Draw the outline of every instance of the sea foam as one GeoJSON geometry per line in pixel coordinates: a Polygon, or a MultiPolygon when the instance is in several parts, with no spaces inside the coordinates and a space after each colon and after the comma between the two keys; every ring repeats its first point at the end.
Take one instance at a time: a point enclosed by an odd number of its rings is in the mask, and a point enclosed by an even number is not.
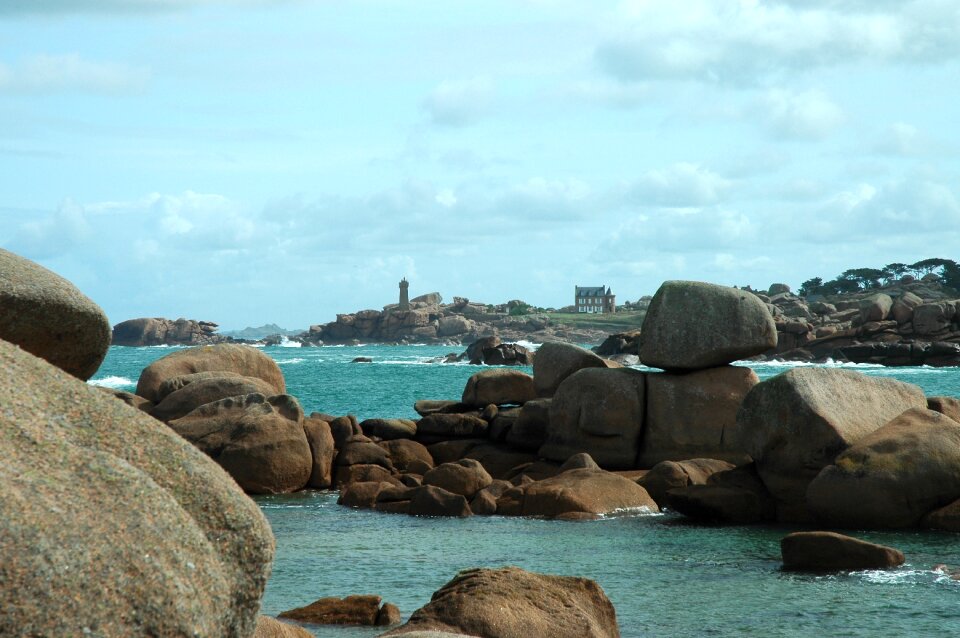
{"type": "Polygon", "coordinates": [[[90,379],[87,384],[115,389],[121,389],[130,386],[134,386],[135,382],[128,378],[120,376],[109,376],[99,379],[90,379]]]}

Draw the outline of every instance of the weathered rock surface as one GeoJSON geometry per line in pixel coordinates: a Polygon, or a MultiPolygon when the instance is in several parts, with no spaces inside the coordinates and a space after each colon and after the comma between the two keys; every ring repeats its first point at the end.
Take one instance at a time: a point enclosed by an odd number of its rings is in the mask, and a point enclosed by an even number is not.
{"type": "Polygon", "coordinates": [[[251,394],[243,397],[232,397],[201,406],[182,418],[169,422],[170,427],[220,464],[246,492],[256,494],[284,493],[298,490],[307,485],[312,473],[313,457],[303,426],[303,413],[296,399],[288,395],[279,395],[268,398],[261,394],[251,394]]]}
{"type": "Polygon", "coordinates": [[[497,405],[512,404],[522,404],[536,397],[533,379],[530,375],[520,371],[500,368],[494,368],[481,371],[471,376],[468,380],[461,400],[464,404],[481,408],[491,404],[497,405]]]}
{"type": "MultiPolygon", "coordinates": [[[[165,422],[183,417],[200,406],[230,397],[259,393],[268,396],[275,394],[272,385],[256,377],[229,376],[225,377],[209,377],[184,384],[181,388],[166,395],[150,412],[151,416],[165,422]]],[[[178,381],[184,377],[177,377],[178,381]]]]}
{"type": "Polygon", "coordinates": [[[334,442],[329,423],[316,416],[312,415],[303,419],[303,427],[312,457],[312,470],[306,487],[317,489],[327,489],[331,487],[333,479],[332,473],[335,450],[334,442]]]}
{"type": "Polygon", "coordinates": [[[820,471],[848,447],[910,408],[926,408],[926,398],[919,387],[889,379],[872,377],[848,370],[809,367],[793,369],[758,384],[746,396],[737,417],[737,436],[740,444],[755,461],[764,484],[777,500],[789,505],[803,506],[806,500],[807,486],[820,471]]]}
{"type": "Polygon", "coordinates": [[[831,526],[865,528],[895,528],[916,526],[925,515],[960,498],[960,424],[939,413],[925,409],[910,409],[870,434],[866,435],[837,457],[833,464],[825,467],[811,483],[807,491],[807,500],[818,521],[831,526]]]}
{"type": "Polygon", "coordinates": [[[647,365],[668,370],[699,369],[723,365],[734,361],[763,353],[777,345],[777,331],[772,317],[764,304],[753,293],[707,283],[687,281],[668,281],[663,283],[654,296],[643,323],[640,339],[640,361],[647,365]]]}
{"type": "Polygon", "coordinates": [[[274,388],[276,394],[283,394],[286,390],[285,382],[281,371],[273,359],[256,348],[232,344],[219,344],[211,346],[204,346],[177,351],[153,362],[142,371],[135,393],[152,401],[158,401],[158,391],[162,382],[171,378],[198,372],[215,371],[234,372],[245,376],[259,378],[274,388]]]}
{"type": "Polygon", "coordinates": [[[110,325],[102,309],[67,280],[29,260],[0,248],[0,339],[10,342],[83,380],[89,379],[97,370],[105,357],[110,344],[110,325]]]}
{"type": "Polygon", "coordinates": [[[754,464],[748,464],[731,469],[718,471],[711,474],[704,484],[692,484],[686,487],[675,488],[667,490],[666,503],[668,507],[700,522],[713,523],[749,524],[775,521],[777,504],[764,486],[758,475],[754,464]]]}
{"type": "Polygon", "coordinates": [[[393,465],[398,471],[405,473],[424,474],[434,467],[434,461],[426,446],[415,441],[404,439],[384,441],[378,444],[387,451],[393,465]]]}
{"type": "Polygon", "coordinates": [[[281,622],[271,617],[261,615],[257,617],[256,627],[252,638],[312,638],[313,634],[301,627],[288,623],[281,622]]]}
{"type": "Polygon", "coordinates": [[[466,439],[485,435],[489,426],[486,421],[472,414],[432,414],[418,421],[417,430],[417,439],[429,443],[459,438],[466,439]]]}
{"type": "Polygon", "coordinates": [[[102,635],[180,635],[243,636],[252,634],[273,554],[273,536],[259,509],[215,463],[156,420],[6,342],[0,340],[0,396],[4,426],[0,428],[0,450],[4,479],[0,485],[0,635],[80,636],[85,626],[102,635]]]}
{"type": "Polygon", "coordinates": [[[553,477],[527,484],[519,496],[519,511],[516,515],[552,518],[562,518],[580,514],[597,515],[611,514],[621,510],[634,510],[643,509],[655,513],[660,510],[644,488],[632,481],[613,473],[594,469],[575,469],[566,471],[553,477]]]}
{"type": "Polygon", "coordinates": [[[549,414],[551,399],[545,398],[527,401],[521,408],[517,418],[507,433],[505,439],[509,445],[522,450],[537,451],[546,441],[549,424],[549,414]]]}
{"type": "Polygon", "coordinates": [[[602,467],[609,469],[629,469],[634,468],[644,421],[645,374],[632,369],[610,369],[588,368],[576,372],[562,382],[549,406],[549,424],[546,443],[540,448],[539,454],[545,458],[561,462],[579,452],[587,452],[602,467]]]}
{"type": "Polygon", "coordinates": [[[744,397],[760,381],[755,372],[747,367],[721,366],[681,375],[668,373],[648,374],[646,390],[647,405],[640,453],[637,464],[641,467],[650,467],[664,460],[681,460],[693,458],[710,458],[730,461],[737,464],[751,460],[735,438],[736,416],[744,397]]]}
{"type": "Polygon", "coordinates": [[[663,506],[667,501],[667,492],[672,489],[682,488],[691,485],[703,485],[711,475],[717,472],[733,469],[734,465],[728,462],[720,460],[695,458],[676,462],[672,461],[663,461],[653,466],[647,474],[637,481],[640,486],[644,487],[658,505],[663,506]]]}
{"type": "Polygon", "coordinates": [[[434,485],[454,494],[462,495],[468,500],[472,499],[478,491],[490,485],[493,480],[491,476],[477,460],[471,459],[462,459],[455,462],[441,464],[423,475],[423,485],[434,485]]]}
{"type": "Polygon", "coordinates": [[[936,396],[927,398],[927,408],[941,413],[960,424],[960,399],[953,397],[945,397],[936,396]]]}
{"type": "Polygon", "coordinates": [[[414,632],[434,631],[458,633],[481,638],[514,638],[529,636],[549,636],[553,638],[619,638],[615,609],[598,584],[594,581],[582,578],[538,574],[513,567],[497,569],[475,569],[463,571],[433,595],[430,603],[414,612],[408,623],[382,636],[415,636],[414,632]]]}
{"type": "Polygon", "coordinates": [[[899,566],[906,561],[903,553],[893,548],[872,543],[837,533],[822,531],[798,532],[787,535],[781,541],[781,549],[784,566],[787,570],[821,571],[880,569],[899,566]]]}
{"type": "Polygon", "coordinates": [[[351,595],[343,598],[327,597],[319,599],[305,606],[280,613],[278,617],[291,619],[306,623],[321,624],[376,626],[382,600],[380,596],[374,595],[351,595]]]}
{"type": "Polygon", "coordinates": [[[365,435],[375,437],[384,440],[407,439],[413,438],[416,434],[417,430],[417,426],[416,422],[408,419],[389,419],[376,418],[365,420],[359,424],[361,429],[365,435]]]}
{"type": "Polygon", "coordinates": [[[578,370],[585,368],[603,368],[607,365],[602,358],[591,352],[575,345],[557,342],[548,342],[541,345],[537,351],[536,358],[533,363],[533,372],[535,391],[539,397],[552,397],[562,381],[578,370]]]}
{"type": "Polygon", "coordinates": [[[425,485],[414,489],[411,495],[408,513],[412,515],[423,516],[468,517],[472,515],[467,499],[459,494],[454,494],[437,486],[425,485]]]}

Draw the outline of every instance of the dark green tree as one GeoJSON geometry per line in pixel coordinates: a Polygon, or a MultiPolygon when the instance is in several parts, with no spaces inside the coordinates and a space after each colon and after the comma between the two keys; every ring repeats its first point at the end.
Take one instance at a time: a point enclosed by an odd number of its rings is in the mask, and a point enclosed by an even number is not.
{"type": "Polygon", "coordinates": [[[952,288],[960,294],[960,265],[951,261],[951,263],[945,264],[941,276],[942,283],[946,286],[952,288]]]}
{"type": "Polygon", "coordinates": [[[823,283],[822,277],[814,277],[803,282],[798,290],[798,295],[805,297],[814,294],[819,293],[823,283]]]}
{"type": "Polygon", "coordinates": [[[858,288],[865,289],[875,288],[880,286],[880,282],[885,278],[885,274],[882,270],[871,268],[858,268],[856,269],[850,269],[841,274],[837,279],[851,281],[856,283],[858,288]]]}

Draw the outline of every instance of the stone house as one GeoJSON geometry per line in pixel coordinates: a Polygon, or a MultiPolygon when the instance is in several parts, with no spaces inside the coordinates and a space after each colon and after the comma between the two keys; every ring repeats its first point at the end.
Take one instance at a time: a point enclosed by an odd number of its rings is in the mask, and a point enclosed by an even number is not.
{"type": "Polygon", "coordinates": [[[595,313],[599,314],[616,312],[615,295],[612,294],[610,288],[603,285],[596,287],[587,287],[575,286],[575,305],[577,313],[595,313]]]}

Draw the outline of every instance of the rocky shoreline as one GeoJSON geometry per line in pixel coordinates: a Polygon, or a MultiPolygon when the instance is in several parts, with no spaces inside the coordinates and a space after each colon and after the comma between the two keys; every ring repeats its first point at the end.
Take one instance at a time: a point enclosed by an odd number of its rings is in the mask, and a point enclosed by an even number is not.
{"type": "MultiPolygon", "coordinates": [[[[413,516],[515,516],[577,520],[670,509],[695,522],[714,524],[783,524],[855,529],[960,529],[960,398],[927,396],[912,384],[838,369],[801,366],[762,382],[751,370],[729,364],[781,348],[781,335],[805,310],[786,290],[767,295],[699,282],[666,281],[652,299],[641,332],[612,339],[609,349],[635,348],[638,361],[661,372],[636,370],[573,345],[547,339],[532,359],[533,374],[506,367],[485,367],[470,377],[459,397],[417,401],[418,420],[305,414],[276,363],[259,349],[233,343],[206,344],[173,352],[143,369],[134,394],[92,387],[83,382],[95,372],[109,347],[109,323],[98,306],[65,280],[28,261],[0,249],[0,300],[7,311],[0,325],[0,402],[6,410],[0,441],[7,473],[0,483],[0,573],[2,577],[0,633],[126,635],[304,636],[303,629],[257,615],[275,549],[272,534],[258,507],[245,495],[336,488],[342,506],[413,516]]],[[[386,635],[500,638],[517,634],[619,637],[615,611],[597,582],[505,568],[461,571],[431,601],[386,635]]],[[[952,300],[925,301],[915,287],[857,299],[856,315],[825,309],[805,346],[852,329],[862,336],[931,337],[954,344],[957,312],[952,300]]],[[[822,531],[784,537],[783,558],[787,569],[849,569],[896,566],[904,561],[899,552],[822,531]]],[[[173,332],[186,340],[205,339],[211,327],[147,323],[153,335],[173,332]]],[[[372,595],[363,604],[376,623],[400,620],[372,595]]]]}

